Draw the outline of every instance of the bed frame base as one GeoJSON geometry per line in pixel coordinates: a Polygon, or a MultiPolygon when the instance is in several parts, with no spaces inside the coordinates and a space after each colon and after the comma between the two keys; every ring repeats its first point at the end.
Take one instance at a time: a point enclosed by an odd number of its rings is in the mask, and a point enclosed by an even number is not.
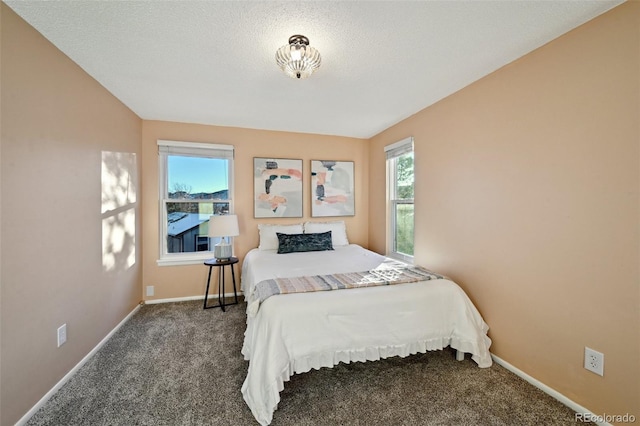
{"type": "Polygon", "coordinates": [[[465,356],[465,353],[459,350],[456,350],[456,360],[459,361],[463,361],[465,356]]]}

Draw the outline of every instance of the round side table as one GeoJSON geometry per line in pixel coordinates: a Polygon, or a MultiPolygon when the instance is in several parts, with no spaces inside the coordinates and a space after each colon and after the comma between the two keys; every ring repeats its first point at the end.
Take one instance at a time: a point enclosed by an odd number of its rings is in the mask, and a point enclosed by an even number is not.
{"type": "Polygon", "coordinates": [[[226,260],[212,259],[206,260],[203,264],[209,267],[208,276],[203,309],[207,309],[220,307],[225,312],[225,306],[238,304],[234,266],[239,261],[237,257],[232,257],[226,260]],[[231,269],[234,293],[234,302],[225,304],[223,294],[223,290],[225,279],[224,280],[225,274],[224,269],[228,265],[231,269]],[[209,294],[209,290],[212,271],[214,267],[218,267],[218,305],[208,306],[207,302],[209,294]]]}

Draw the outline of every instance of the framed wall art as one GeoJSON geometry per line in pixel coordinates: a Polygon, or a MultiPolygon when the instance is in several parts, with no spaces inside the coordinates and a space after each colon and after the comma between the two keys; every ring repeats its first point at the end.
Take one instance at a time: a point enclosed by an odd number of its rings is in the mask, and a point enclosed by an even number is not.
{"type": "Polygon", "coordinates": [[[292,217],[303,217],[302,160],[296,159],[268,158],[254,158],[254,218],[292,217]]]}
{"type": "Polygon", "coordinates": [[[355,212],[354,189],[354,161],[317,160],[311,160],[311,192],[312,196],[311,209],[311,217],[353,216],[355,212]]]}

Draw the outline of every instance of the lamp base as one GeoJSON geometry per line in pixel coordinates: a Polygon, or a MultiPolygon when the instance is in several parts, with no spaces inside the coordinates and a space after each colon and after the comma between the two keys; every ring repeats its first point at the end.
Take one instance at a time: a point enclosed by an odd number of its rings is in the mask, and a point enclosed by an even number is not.
{"type": "Polygon", "coordinates": [[[232,256],[232,246],[224,241],[222,241],[214,246],[214,256],[217,260],[224,261],[229,260],[232,256]]]}

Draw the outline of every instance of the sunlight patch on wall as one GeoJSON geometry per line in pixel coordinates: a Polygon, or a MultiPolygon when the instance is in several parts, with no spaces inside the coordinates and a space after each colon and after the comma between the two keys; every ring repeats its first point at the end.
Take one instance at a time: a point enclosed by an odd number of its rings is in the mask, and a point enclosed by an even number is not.
{"type": "Polygon", "coordinates": [[[128,269],[135,264],[135,211],[133,207],[123,212],[104,218],[102,222],[102,249],[103,269],[106,271],[120,271],[128,269]]]}
{"type": "Polygon", "coordinates": [[[131,204],[136,203],[137,174],[136,157],[136,153],[108,152],[102,151],[102,171],[101,175],[102,189],[102,214],[131,204]]]}
{"type": "Polygon", "coordinates": [[[114,272],[127,270],[135,264],[136,252],[135,248],[136,220],[136,213],[137,165],[135,153],[110,152],[102,151],[102,158],[101,182],[102,186],[102,255],[103,271],[114,272]]]}

